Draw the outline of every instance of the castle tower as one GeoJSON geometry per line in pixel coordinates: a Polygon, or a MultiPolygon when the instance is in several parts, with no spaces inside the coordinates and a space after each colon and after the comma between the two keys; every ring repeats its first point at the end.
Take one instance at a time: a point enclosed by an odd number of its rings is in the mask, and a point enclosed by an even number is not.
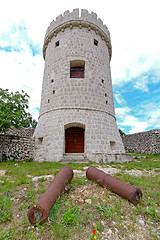
{"type": "Polygon", "coordinates": [[[107,28],[94,12],[89,14],[87,10],[81,10],[81,16],[79,16],[79,9],[74,9],[73,12],[66,11],[63,15],[58,16],[50,25],[47,30],[44,41],[43,53],[45,61],[44,75],[43,82],[39,120],[34,134],[35,140],[35,161],[57,161],[64,160],[67,156],[76,158],[77,157],[98,162],[117,161],[121,160],[121,156],[125,153],[124,147],[116,124],[113,97],[111,75],[110,69],[111,49],[110,35],[107,28]]]}

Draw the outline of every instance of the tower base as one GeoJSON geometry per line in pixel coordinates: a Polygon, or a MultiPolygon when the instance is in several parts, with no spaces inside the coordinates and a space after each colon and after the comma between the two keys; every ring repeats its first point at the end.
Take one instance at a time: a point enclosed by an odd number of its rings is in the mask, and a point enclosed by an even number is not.
{"type": "Polygon", "coordinates": [[[92,159],[91,161],[99,163],[103,163],[118,162],[120,163],[132,161],[133,159],[132,154],[123,153],[117,154],[100,153],[94,153],[91,158],[92,159]]]}
{"type": "Polygon", "coordinates": [[[86,163],[93,162],[102,163],[119,162],[119,163],[128,162],[133,160],[132,154],[125,154],[127,153],[121,154],[116,154],[98,153],[92,153],[94,154],[89,156],[91,157],[87,157],[86,154],[77,154],[72,153],[68,154],[64,154],[62,159],[62,163],[68,162],[81,163],[86,163]]]}

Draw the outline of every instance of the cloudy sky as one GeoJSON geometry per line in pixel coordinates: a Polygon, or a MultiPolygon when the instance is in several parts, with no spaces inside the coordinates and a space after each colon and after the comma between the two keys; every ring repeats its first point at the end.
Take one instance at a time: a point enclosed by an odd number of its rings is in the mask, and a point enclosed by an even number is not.
{"type": "Polygon", "coordinates": [[[77,1],[69,0],[61,0],[57,1],[51,0],[29,0],[25,1],[21,0],[6,0],[1,2],[0,21],[0,88],[7,88],[11,91],[19,91],[22,89],[30,95],[30,112],[36,120],[39,112],[44,65],[42,54],[43,41],[46,30],[51,21],[60,14],[67,10],[71,11],[75,8],[86,9],[90,12],[96,12],[109,29],[111,35],[112,51],[111,67],[116,116],[118,127],[126,133],[132,133],[149,130],[160,127],[160,0],[100,0],[96,1],[86,0],[77,1]]]}

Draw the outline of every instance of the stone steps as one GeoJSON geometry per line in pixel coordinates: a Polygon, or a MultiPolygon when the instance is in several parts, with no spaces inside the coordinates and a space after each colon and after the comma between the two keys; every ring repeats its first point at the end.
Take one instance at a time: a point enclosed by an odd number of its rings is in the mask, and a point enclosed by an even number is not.
{"type": "Polygon", "coordinates": [[[66,153],[63,155],[62,162],[63,163],[71,162],[75,163],[73,162],[78,163],[87,163],[89,162],[85,154],[83,153],[66,153]]]}

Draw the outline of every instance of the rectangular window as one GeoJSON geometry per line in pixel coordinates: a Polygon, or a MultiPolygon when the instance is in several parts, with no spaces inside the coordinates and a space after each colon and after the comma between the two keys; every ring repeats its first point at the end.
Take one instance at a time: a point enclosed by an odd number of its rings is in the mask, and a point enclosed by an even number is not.
{"type": "Polygon", "coordinates": [[[70,70],[70,78],[84,78],[84,67],[71,67],[70,70]]]}

